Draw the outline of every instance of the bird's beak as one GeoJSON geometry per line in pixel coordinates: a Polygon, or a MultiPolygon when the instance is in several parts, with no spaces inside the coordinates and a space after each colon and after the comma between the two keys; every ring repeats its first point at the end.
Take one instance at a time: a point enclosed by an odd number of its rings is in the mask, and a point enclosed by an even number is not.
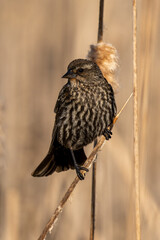
{"type": "Polygon", "coordinates": [[[76,75],[73,71],[69,70],[68,69],[67,73],[66,73],[61,77],[64,78],[68,78],[68,79],[72,78],[76,78],[76,75]]]}

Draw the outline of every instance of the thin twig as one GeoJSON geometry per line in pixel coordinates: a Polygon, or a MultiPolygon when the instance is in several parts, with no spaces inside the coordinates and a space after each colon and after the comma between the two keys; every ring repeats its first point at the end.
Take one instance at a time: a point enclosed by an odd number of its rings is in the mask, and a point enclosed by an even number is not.
{"type": "Polygon", "coordinates": [[[138,127],[138,92],[137,73],[137,38],[136,40],[137,34],[137,13],[136,0],[133,0],[133,85],[134,105],[134,160],[135,184],[135,205],[136,225],[136,239],[139,240],[141,239],[140,219],[140,192],[139,173],[139,150],[138,127]]]}
{"type": "MultiPolygon", "coordinates": [[[[78,182],[79,182],[79,178],[77,177],[76,177],[66,192],[64,196],[60,202],[58,206],[54,212],[52,216],[46,225],[43,231],[38,239],[39,240],[43,240],[45,239],[48,232],[51,232],[52,228],[53,230],[54,225],[57,220],[59,215],[62,211],[64,206],[69,198],[71,194],[75,188],[78,182]]],[[[97,144],[94,148],[90,155],[87,159],[84,166],[88,168],[90,168],[90,167],[95,159],[97,152],[102,149],[103,145],[104,147],[105,137],[103,136],[101,136],[97,144]]],[[[120,116],[119,112],[118,114],[117,113],[118,117],[120,116]]],[[[126,106],[126,103],[123,105],[126,106]]],[[[122,112],[120,109],[120,113],[122,112]]],[[[124,109],[124,107],[121,108],[124,109]]],[[[128,98],[127,101],[128,103],[128,98]]],[[[84,173],[83,170],[82,172],[84,173]]],[[[130,97],[129,98],[130,100],[130,97]]]]}
{"type": "MultiPolygon", "coordinates": [[[[93,163],[92,170],[92,190],[91,205],[91,215],[90,230],[90,238],[88,239],[93,240],[94,240],[95,224],[95,213],[96,197],[96,175],[97,163],[96,161],[97,155],[96,153],[95,160],[93,163]]],[[[97,138],[94,142],[94,148],[97,144],[97,138]]]]}
{"type": "MultiPolygon", "coordinates": [[[[97,163],[96,161],[93,162],[92,173],[92,189],[91,206],[91,215],[90,232],[90,240],[94,240],[95,224],[95,216],[96,198],[96,175],[97,163]]],[[[100,0],[99,5],[99,20],[98,31],[98,35],[97,42],[101,42],[103,39],[103,20],[104,4],[104,0],[100,0]]],[[[97,138],[94,142],[94,147],[95,147],[97,143],[97,138]]],[[[96,160],[97,156],[96,154],[95,160],[96,160]]]]}
{"type": "Polygon", "coordinates": [[[119,112],[116,116],[113,121],[113,124],[115,124],[115,123],[119,117],[119,116],[126,106],[133,95],[133,92],[132,92],[127,100],[119,112]]]}
{"type": "Polygon", "coordinates": [[[102,41],[103,35],[103,14],[104,4],[104,0],[100,0],[99,11],[99,20],[98,35],[98,40],[96,41],[101,42],[102,41]]]}

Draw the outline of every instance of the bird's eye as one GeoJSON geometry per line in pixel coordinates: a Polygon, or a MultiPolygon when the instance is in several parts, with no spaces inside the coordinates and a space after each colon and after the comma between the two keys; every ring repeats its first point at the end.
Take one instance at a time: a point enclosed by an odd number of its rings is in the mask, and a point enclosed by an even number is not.
{"type": "Polygon", "coordinates": [[[81,73],[85,70],[83,68],[79,68],[78,71],[80,73],[81,73]]]}

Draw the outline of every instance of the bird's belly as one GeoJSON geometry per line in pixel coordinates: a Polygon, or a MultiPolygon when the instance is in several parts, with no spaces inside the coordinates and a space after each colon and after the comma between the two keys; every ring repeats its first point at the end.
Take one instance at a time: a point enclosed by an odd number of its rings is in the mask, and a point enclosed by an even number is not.
{"type": "Polygon", "coordinates": [[[71,148],[74,150],[76,150],[90,143],[98,136],[102,135],[106,126],[106,125],[105,121],[101,121],[103,120],[104,113],[103,113],[99,110],[98,112],[96,107],[91,108],[88,106],[84,106],[79,109],[79,111],[75,108],[66,113],[66,117],[60,117],[58,123],[57,136],[60,143],[67,148],[71,148]]]}
{"type": "Polygon", "coordinates": [[[58,136],[58,140],[61,144],[67,148],[71,148],[74,150],[76,150],[81,148],[84,146],[85,146],[90,143],[96,138],[95,133],[91,127],[87,125],[82,127],[81,125],[77,125],[72,127],[68,125],[62,125],[60,129],[59,130],[62,134],[60,134],[58,136]],[[62,133],[62,129],[63,129],[63,133],[62,133]]]}

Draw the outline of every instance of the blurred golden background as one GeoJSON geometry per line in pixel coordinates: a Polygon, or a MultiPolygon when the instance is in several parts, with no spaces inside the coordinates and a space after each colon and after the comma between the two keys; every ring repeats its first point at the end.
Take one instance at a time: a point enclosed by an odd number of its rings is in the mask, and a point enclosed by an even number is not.
{"type": "MultiPolygon", "coordinates": [[[[66,81],[60,77],[65,73],[68,63],[76,58],[85,58],[89,49],[89,45],[97,42],[98,15],[99,0],[37,0],[19,1],[1,0],[0,9],[0,240],[31,240],[37,239],[43,228],[75,176],[75,171],[69,171],[51,176],[47,178],[33,178],[30,174],[43,158],[48,150],[54,119],[53,109],[59,92],[66,81]]],[[[140,203],[141,211],[142,239],[149,240],[160,240],[160,234],[160,128],[159,124],[160,116],[159,78],[160,50],[159,46],[160,38],[160,23],[159,19],[160,5],[159,0],[139,0],[138,5],[138,33],[137,38],[138,52],[139,110],[140,116],[139,120],[140,140],[140,180],[141,196],[140,203]]],[[[95,239],[100,240],[135,240],[134,190],[133,141],[133,98],[127,106],[114,127],[112,138],[98,155],[97,176],[96,226],[95,239]]],[[[120,85],[120,91],[115,97],[119,111],[122,106],[132,91],[132,1],[116,0],[106,0],[104,12],[104,40],[117,48],[119,56],[119,69],[117,75],[120,85]]],[[[83,240],[89,238],[90,216],[91,181],[91,168],[84,181],[79,183],[59,218],[54,229],[47,239],[63,240],[67,238],[71,240],[83,240]]]]}

